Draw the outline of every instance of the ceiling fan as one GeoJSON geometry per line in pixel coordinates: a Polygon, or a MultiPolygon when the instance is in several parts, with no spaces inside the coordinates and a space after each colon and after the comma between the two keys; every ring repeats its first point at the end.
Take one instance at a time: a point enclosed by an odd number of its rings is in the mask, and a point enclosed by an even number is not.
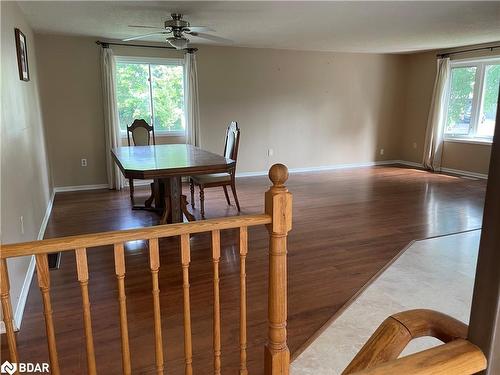
{"type": "Polygon", "coordinates": [[[189,22],[183,19],[183,15],[178,13],[172,13],[171,15],[172,19],[166,20],[163,27],[148,26],[140,25],[129,25],[129,27],[144,28],[158,29],[158,31],[153,32],[137,36],[129,37],[122,40],[123,41],[131,41],[157,35],[167,35],[166,41],[173,47],[177,49],[185,49],[190,41],[185,34],[192,36],[217,42],[221,42],[225,43],[232,42],[231,40],[223,38],[213,35],[204,33],[204,31],[216,31],[206,26],[191,26],[189,22]]]}

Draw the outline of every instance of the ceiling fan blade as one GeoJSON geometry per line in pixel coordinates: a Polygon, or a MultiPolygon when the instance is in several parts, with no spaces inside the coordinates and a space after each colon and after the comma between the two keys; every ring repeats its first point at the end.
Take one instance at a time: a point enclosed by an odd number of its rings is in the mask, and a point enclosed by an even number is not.
{"type": "Polygon", "coordinates": [[[158,31],[156,32],[150,33],[137,36],[130,37],[128,38],[122,39],[122,41],[130,41],[144,38],[150,36],[167,34],[170,32],[164,31],[158,31]]]}
{"type": "Polygon", "coordinates": [[[190,26],[185,28],[185,29],[190,31],[191,32],[201,32],[208,31],[215,32],[215,30],[209,27],[205,26],[190,26]]]}
{"type": "Polygon", "coordinates": [[[216,42],[223,43],[227,43],[231,44],[235,42],[231,40],[224,38],[209,34],[203,33],[193,32],[188,33],[193,36],[209,40],[216,42]]]}
{"type": "Polygon", "coordinates": [[[142,28],[159,29],[164,29],[164,27],[153,26],[141,25],[128,25],[128,27],[138,28],[142,28]]]}

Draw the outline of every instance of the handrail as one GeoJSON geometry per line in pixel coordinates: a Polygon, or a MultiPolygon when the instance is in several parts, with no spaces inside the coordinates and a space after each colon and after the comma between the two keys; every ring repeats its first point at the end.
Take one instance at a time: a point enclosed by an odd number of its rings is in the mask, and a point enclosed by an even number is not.
{"type": "Polygon", "coordinates": [[[468,326],[463,323],[451,317],[436,311],[423,309],[416,309],[395,314],[386,319],[369,339],[341,375],[357,374],[355,375],[403,374],[407,375],[414,374],[472,374],[486,368],[486,360],[480,349],[466,340],[468,326]],[[399,355],[412,339],[425,336],[432,336],[446,343],[446,344],[398,359],[399,355]]]}
{"type": "Polygon", "coordinates": [[[474,374],[485,369],[487,364],[485,356],[479,348],[468,341],[463,339],[458,339],[448,343],[407,356],[402,358],[387,362],[376,367],[356,372],[355,375],[381,375],[394,374],[417,375],[426,375],[431,374],[438,375],[442,374],[465,375],[474,374]]]}
{"type": "Polygon", "coordinates": [[[244,226],[253,226],[269,224],[272,222],[272,216],[267,214],[256,214],[223,218],[219,218],[186,223],[160,225],[152,227],[104,232],[97,234],[89,234],[64,237],[20,243],[1,245],[0,259],[30,255],[43,254],[54,252],[62,252],[84,247],[87,248],[115,244],[113,243],[177,236],[184,234],[191,234],[219,230],[232,229],[244,226]]]}
{"type": "Polygon", "coordinates": [[[425,309],[416,309],[394,314],[391,317],[403,325],[409,332],[412,339],[427,336],[434,337],[444,342],[448,342],[459,338],[466,339],[468,328],[466,324],[445,314],[433,310],[425,309]]]}

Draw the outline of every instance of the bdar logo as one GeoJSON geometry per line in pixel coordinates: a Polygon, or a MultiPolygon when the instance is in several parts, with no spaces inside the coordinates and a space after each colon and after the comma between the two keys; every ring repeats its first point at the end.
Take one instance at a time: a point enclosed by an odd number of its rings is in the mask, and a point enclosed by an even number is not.
{"type": "Polygon", "coordinates": [[[1,374],[2,373],[7,373],[11,375],[12,375],[16,372],[17,368],[17,364],[13,363],[8,362],[10,361],[5,361],[0,367],[1,374]]]}

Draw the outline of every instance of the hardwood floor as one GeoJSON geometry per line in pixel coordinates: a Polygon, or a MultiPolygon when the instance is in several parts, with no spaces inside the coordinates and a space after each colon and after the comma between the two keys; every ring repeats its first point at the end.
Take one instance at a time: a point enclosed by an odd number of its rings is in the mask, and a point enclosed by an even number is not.
{"type": "MultiPolygon", "coordinates": [[[[288,343],[293,354],[378,271],[412,240],[480,228],[486,181],[459,178],[403,168],[389,166],[291,175],[287,184],[294,197],[293,228],[289,236],[289,258],[288,343]]],[[[45,238],[143,226],[155,225],[159,218],[151,212],[130,210],[128,191],[118,192],[101,190],[57,194],[45,238]]],[[[89,249],[90,293],[98,372],[102,374],[121,374],[121,363],[116,279],[114,275],[112,248],[89,249]]],[[[142,241],[126,244],[126,287],[133,374],[154,374],[154,348],[151,285],[146,248],[142,241]]],[[[62,374],[86,374],[85,345],[82,326],[81,303],[73,252],[62,255],[60,270],[52,270],[52,299],[62,374]]],[[[192,237],[191,298],[194,373],[205,374],[212,371],[212,274],[209,235],[203,234],[192,237]]],[[[249,230],[249,250],[247,260],[248,336],[248,363],[251,374],[263,374],[263,349],[266,333],[267,283],[267,232],[264,227],[249,230]]],[[[160,240],[161,259],[160,278],[162,318],[167,373],[183,373],[182,282],[178,239],[160,240]]],[[[221,237],[222,244],[221,255],[222,373],[236,373],[238,366],[239,263],[237,231],[223,231],[221,237]]],[[[17,335],[21,360],[33,362],[48,360],[40,295],[34,278],[29,294],[21,330],[17,335]]],[[[237,179],[237,187],[243,214],[263,212],[264,192],[270,184],[265,176],[237,179]]],[[[238,214],[235,207],[226,205],[223,189],[208,189],[205,198],[207,218],[238,214]]],[[[137,188],[136,193],[137,201],[147,196],[148,190],[137,188]]],[[[2,355],[7,356],[2,335],[2,355]]]]}

